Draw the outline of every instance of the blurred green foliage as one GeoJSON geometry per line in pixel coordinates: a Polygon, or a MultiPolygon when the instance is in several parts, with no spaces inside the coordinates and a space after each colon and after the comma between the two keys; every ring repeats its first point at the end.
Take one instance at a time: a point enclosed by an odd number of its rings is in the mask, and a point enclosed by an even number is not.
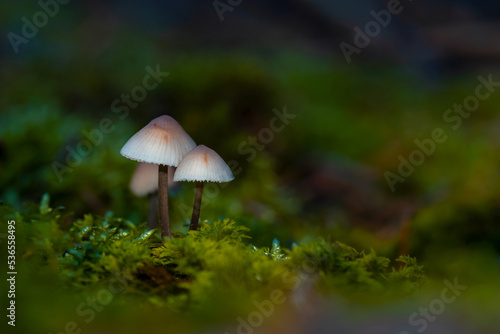
{"type": "MultiPolygon", "coordinates": [[[[304,173],[317,171],[304,169],[309,164],[344,165],[349,169],[356,164],[369,167],[374,174],[382,196],[393,202],[401,200],[416,203],[411,251],[415,255],[423,255],[420,245],[431,243],[462,246],[488,241],[498,249],[500,234],[497,224],[500,180],[496,106],[500,101],[500,94],[493,93],[459,129],[452,131],[442,119],[444,111],[471,94],[477,83],[476,78],[458,78],[427,88],[425,82],[389,68],[345,67],[310,56],[284,52],[269,58],[248,54],[174,54],[166,56],[161,48],[137,48],[129,50],[127,59],[106,53],[93,61],[91,70],[63,61],[58,62],[44,54],[35,55],[22,68],[13,63],[2,78],[8,90],[1,98],[2,108],[0,127],[0,198],[19,209],[24,200],[35,200],[49,189],[55,202],[70,207],[78,216],[90,211],[103,215],[109,209],[137,223],[146,219],[148,201],[133,196],[127,188],[135,163],[125,159],[118,154],[120,148],[132,134],[156,116],[166,113],[173,115],[197,142],[213,148],[227,161],[235,159],[242,169],[235,182],[205,193],[203,216],[212,219],[234,217],[252,229],[252,236],[258,245],[271,244],[273,230],[289,246],[292,241],[354,224],[350,219],[338,219],[336,201],[325,207],[312,202],[312,210],[305,210],[307,196],[302,188],[295,187],[304,173]],[[427,138],[435,127],[443,127],[448,137],[424,163],[391,194],[383,176],[384,171],[397,171],[400,156],[406,157],[416,148],[414,140],[427,138]],[[170,72],[169,76],[123,119],[111,111],[111,102],[140,83],[146,72],[144,67],[158,64],[162,70],[170,72]],[[238,153],[239,145],[268,125],[274,110],[285,107],[297,117],[250,161],[248,155],[238,153]],[[64,174],[60,183],[52,166],[54,162],[65,163],[69,148],[74,149],[85,137],[82,131],[97,129],[102,118],[109,118],[114,126],[79,164],[64,174]],[[26,87],[32,87],[30,94],[26,94],[26,87]]],[[[182,222],[188,219],[192,204],[193,185],[183,184],[173,196],[172,221],[182,222]]],[[[365,248],[373,247],[393,256],[395,249],[371,239],[356,245],[365,248]]],[[[144,44],[131,35],[130,43],[144,44]]],[[[345,233],[347,243],[354,237],[345,233]]],[[[118,40],[117,50],[124,46],[118,40]]]]}

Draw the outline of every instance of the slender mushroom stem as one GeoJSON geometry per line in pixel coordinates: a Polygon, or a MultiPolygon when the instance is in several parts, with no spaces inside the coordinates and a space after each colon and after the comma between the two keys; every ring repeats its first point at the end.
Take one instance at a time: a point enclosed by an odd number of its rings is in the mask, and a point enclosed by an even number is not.
{"type": "Polygon", "coordinates": [[[192,216],[191,223],[189,229],[190,230],[197,230],[198,226],[198,223],[200,215],[200,210],[202,197],[203,189],[203,182],[200,181],[196,183],[196,187],[194,203],[192,216]]]}
{"type": "Polygon", "coordinates": [[[171,233],[169,220],[168,199],[168,166],[164,165],[159,165],[158,201],[160,222],[162,240],[166,237],[171,238],[171,233]]]}
{"type": "Polygon", "coordinates": [[[157,215],[158,203],[158,192],[155,192],[148,195],[149,201],[149,207],[148,228],[150,229],[154,229],[157,227],[158,213],[157,215]]]}

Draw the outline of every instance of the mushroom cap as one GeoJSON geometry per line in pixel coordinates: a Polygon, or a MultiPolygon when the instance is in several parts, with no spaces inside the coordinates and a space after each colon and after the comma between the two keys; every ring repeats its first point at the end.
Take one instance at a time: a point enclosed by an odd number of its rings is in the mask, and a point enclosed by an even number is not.
{"type": "Polygon", "coordinates": [[[199,145],[187,154],[179,164],[174,175],[174,181],[197,181],[220,182],[228,182],[234,179],[231,169],[217,153],[211,149],[203,145],[199,145]]]}
{"type": "MultiPolygon", "coordinates": [[[[130,183],[130,190],[137,196],[142,197],[155,192],[158,190],[158,165],[154,164],[144,163],[139,163],[137,167],[132,176],[130,183]]],[[[174,167],[169,166],[168,177],[168,186],[173,185],[173,181],[174,167]]]]}
{"type": "Polygon", "coordinates": [[[142,162],[172,166],[176,167],[185,155],[196,146],[194,141],[172,117],[164,115],[153,120],[129,139],[119,152],[124,156],[132,160],[142,162]]]}

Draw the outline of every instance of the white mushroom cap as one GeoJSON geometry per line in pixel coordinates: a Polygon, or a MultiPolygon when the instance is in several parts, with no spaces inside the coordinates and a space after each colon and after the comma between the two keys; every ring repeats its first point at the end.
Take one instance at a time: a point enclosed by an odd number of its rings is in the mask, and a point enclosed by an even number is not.
{"type": "Polygon", "coordinates": [[[174,118],[164,115],[153,120],[128,140],[126,144],[121,149],[120,153],[129,159],[147,163],[158,164],[176,167],[185,155],[197,145],[195,143],[174,118]]]}
{"type": "Polygon", "coordinates": [[[199,145],[187,154],[179,164],[174,176],[174,181],[198,181],[221,182],[228,182],[234,179],[231,169],[217,153],[211,149],[203,145],[199,145]]]}
{"type": "MultiPolygon", "coordinates": [[[[139,163],[137,167],[132,176],[130,183],[130,190],[137,196],[142,197],[155,192],[158,190],[158,165],[154,164],[144,163],[139,163]]],[[[169,166],[168,181],[168,187],[172,186],[174,182],[173,181],[174,167],[169,166]]]]}

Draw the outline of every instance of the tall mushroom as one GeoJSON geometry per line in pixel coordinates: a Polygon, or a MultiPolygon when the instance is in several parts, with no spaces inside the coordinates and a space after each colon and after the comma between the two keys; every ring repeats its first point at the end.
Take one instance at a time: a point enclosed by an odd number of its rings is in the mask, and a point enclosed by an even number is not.
{"type": "MultiPolygon", "coordinates": [[[[158,196],[158,166],[154,164],[140,162],[132,175],[129,187],[133,194],[139,197],[147,196],[149,200],[149,207],[148,228],[153,229],[157,227],[157,218],[158,196]]],[[[175,170],[174,167],[168,166],[168,187],[171,188],[173,184],[173,175],[175,170]]]]}
{"type": "Polygon", "coordinates": [[[132,136],[122,148],[120,152],[123,156],[133,160],[159,165],[158,170],[158,199],[160,223],[162,238],[171,236],[168,207],[168,166],[176,167],[185,155],[197,145],[195,143],[174,118],[164,115],[153,120],[133,136],[132,136]]]}
{"type": "Polygon", "coordinates": [[[192,216],[189,230],[197,230],[203,189],[203,182],[228,182],[234,179],[231,169],[217,153],[211,149],[203,145],[199,145],[187,154],[179,164],[174,175],[173,181],[191,181],[196,182],[196,189],[192,216]]]}

